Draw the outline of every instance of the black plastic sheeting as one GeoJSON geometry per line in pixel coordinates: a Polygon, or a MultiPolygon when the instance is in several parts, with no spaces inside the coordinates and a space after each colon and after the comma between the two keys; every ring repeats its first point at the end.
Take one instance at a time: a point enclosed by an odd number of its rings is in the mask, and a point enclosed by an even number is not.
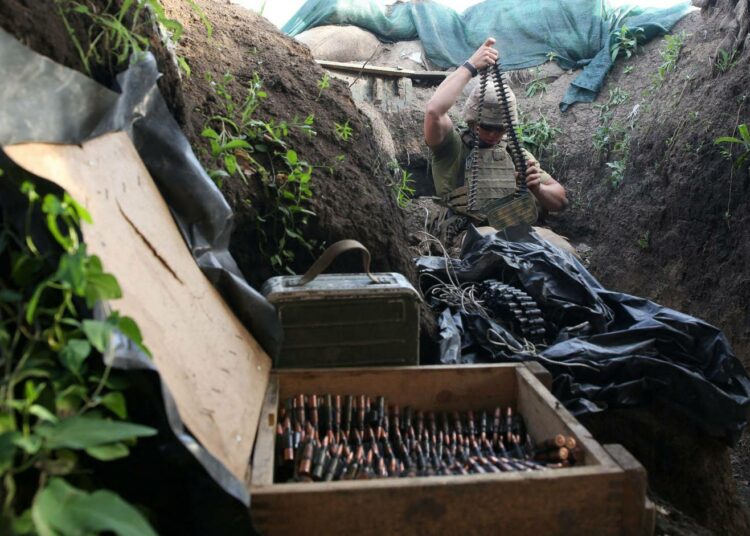
{"type": "MultiPolygon", "coordinates": [[[[422,257],[416,260],[420,273],[433,275],[446,282],[449,271],[461,283],[497,279],[523,290],[536,300],[552,333],[549,346],[537,348],[537,352],[525,350],[521,341],[488,317],[452,308],[444,308],[439,319],[441,331],[441,363],[468,363],[537,360],[553,374],[553,394],[575,415],[597,412],[610,408],[644,405],[657,398],[682,411],[707,432],[732,444],[736,443],[745,425],[750,398],[750,378],[720,330],[698,319],[641,298],[604,289],[575,257],[554,247],[534,233],[518,236],[495,234],[483,238],[471,227],[460,258],[448,260],[442,257],[422,257]],[[488,339],[488,329],[495,329],[508,344],[496,345],[497,335],[488,339]]],[[[423,282],[434,282],[432,277],[423,277],[423,282]]]]}
{"type": "MultiPolygon", "coordinates": [[[[238,317],[271,357],[275,357],[280,346],[281,328],[272,305],[246,282],[228,250],[233,218],[231,210],[221,193],[202,168],[176,122],[172,117],[156,85],[159,75],[155,59],[149,54],[118,76],[115,90],[106,89],[84,75],[60,65],[26,48],[0,28],[0,72],[3,78],[0,88],[0,146],[28,142],[78,144],[108,132],[123,131],[128,134],[168,205],[188,247],[202,271],[219,291],[238,317]]],[[[153,399],[162,401],[163,418],[159,436],[164,443],[157,450],[180,453],[169,458],[174,474],[193,475],[182,491],[197,497],[213,497],[211,502],[238,511],[233,502],[245,515],[229,515],[220,532],[224,534],[251,533],[247,508],[250,499],[243,483],[238,480],[186,431],[165,385],[155,379],[159,375],[145,357],[121,341],[110,358],[118,368],[139,370],[149,384],[160,389],[153,399]]],[[[194,520],[207,519],[211,512],[207,505],[202,509],[191,509],[190,514],[194,520]]]]}

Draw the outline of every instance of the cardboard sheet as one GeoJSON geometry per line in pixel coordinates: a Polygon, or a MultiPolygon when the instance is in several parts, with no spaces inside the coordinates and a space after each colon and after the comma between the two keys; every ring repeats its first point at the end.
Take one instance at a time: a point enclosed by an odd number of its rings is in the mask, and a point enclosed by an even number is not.
{"type": "Polygon", "coordinates": [[[236,318],[193,260],[166,205],[126,133],[110,133],[78,146],[31,143],[2,147],[7,155],[23,168],[62,187],[91,213],[93,225],[84,224],[83,233],[89,252],[100,257],[106,270],[117,276],[125,296],[111,305],[137,321],[160,373],[176,402],[181,418],[196,438],[240,480],[245,480],[271,365],[271,360],[236,318]]]}

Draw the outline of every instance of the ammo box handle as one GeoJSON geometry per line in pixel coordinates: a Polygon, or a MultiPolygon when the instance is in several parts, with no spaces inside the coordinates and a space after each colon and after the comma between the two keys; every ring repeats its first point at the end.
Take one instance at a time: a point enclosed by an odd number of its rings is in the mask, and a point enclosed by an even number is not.
{"type": "Polygon", "coordinates": [[[324,271],[337,256],[346,251],[357,249],[362,252],[363,266],[368,277],[375,283],[381,283],[370,271],[370,265],[371,257],[369,251],[360,242],[350,239],[346,239],[337,242],[328,247],[301,278],[297,286],[305,285],[314,279],[324,271]]]}

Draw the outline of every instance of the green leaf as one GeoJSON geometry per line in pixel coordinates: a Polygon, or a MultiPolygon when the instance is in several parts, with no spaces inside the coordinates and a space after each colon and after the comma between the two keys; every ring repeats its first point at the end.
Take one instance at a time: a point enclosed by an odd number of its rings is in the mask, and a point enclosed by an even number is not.
{"type": "Polygon", "coordinates": [[[26,404],[33,404],[39,397],[46,386],[46,384],[35,385],[33,381],[27,380],[24,385],[24,395],[26,404]]]}
{"type": "Polygon", "coordinates": [[[127,422],[114,421],[83,415],[63,419],[55,424],[44,423],[36,427],[36,432],[46,439],[46,447],[51,449],[62,448],[83,449],[134,438],[152,436],[158,432],[153,428],[127,422]]]}
{"type": "Polygon", "coordinates": [[[102,321],[92,320],[84,320],[82,324],[82,328],[87,338],[93,347],[97,349],[99,352],[104,353],[109,342],[111,334],[112,328],[111,324],[102,321]]]}
{"type": "Polygon", "coordinates": [[[29,409],[29,413],[37,417],[42,421],[51,422],[57,422],[59,419],[51,412],[43,406],[37,404],[33,404],[29,409]]]}
{"type": "Polygon", "coordinates": [[[84,295],[86,280],[86,268],[85,270],[86,255],[85,248],[81,247],[73,253],[67,253],[61,256],[55,278],[60,281],[68,284],[79,297],[84,295]]]}
{"type": "Polygon", "coordinates": [[[748,128],[747,124],[740,124],[739,126],[738,124],[738,129],[742,138],[746,144],[750,143],[750,132],[748,128]]]}
{"type": "Polygon", "coordinates": [[[65,191],[63,198],[64,203],[68,204],[74,211],[79,220],[84,221],[90,224],[94,223],[93,222],[90,213],[81,205],[77,202],[65,191]]]}
{"type": "Polygon", "coordinates": [[[192,73],[191,69],[185,57],[181,56],[177,56],[178,65],[183,71],[187,77],[190,77],[192,73]]]}
{"type": "Polygon", "coordinates": [[[29,508],[23,512],[20,516],[15,517],[12,522],[12,533],[20,536],[30,535],[34,535],[34,528],[31,513],[31,509],[29,508]]]}
{"type": "Polygon", "coordinates": [[[91,352],[91,344],[86,339],[69,339],[59,354],[59,359],[62,364],[73,373],[80,374],[82,365],[91,352]]]}
{"type": "Polygon", "coordinates": [[[126,419],[127,417],[126,401],[124,395],[120,392],[110,392],[101,399],[101,404],[111,411],[117,416],[122,419],[126,419]]]}
{"type": "Polygon", "coordinates": [[[227,171],[230,175],[234,174],[237,170],[238,166],[236,157],[230,154],[224,156],[224,163],[227,171]]]}
{"type": "Polygon", "coordinates": [[[8,303],[14,303],[20,301],[23,295],[15,291],[6,289],[2,289],[0,292],[0,301],[8,303]]]}
{"type": "Polygon", "coordinates": [[[55,534],[70,535],[79,535],[98,534],[104,532],[112,532],[120,536],[156,536],[156,533],[139,511],[116,494],[108,490],[99,490],[91,493],[75,488],[60,478],[52,478],[45,487],[36,495],[32,508],[32,517],[37,531],[43,536],[55,534]]]}
{"type": "Polygon", "coordinates": [[[286,158],[288,162],[292,165],[293,165],[297,164],[298,160],[298,156],[296,152],[293,150],[288,150],[286,154],[286,158]]]}
{"type": "Polygon", "coordinates": [[[27,453],[31,455],[36,454],[40,449],[42,445],[42,438],[36,435],[32,435],[25,437],[21,435],[17,436],[14,440],[14,444],[18,447],[22,449],[27,453]]]}
{"type": "Polygon", "coordinates": [[[219,140],[219,135],[214,129],[207,127],[201,132],[201,136],[206,138],[219,140]]]}
{"type": "Polygon", "coordinates": [[[715,139],[714,144],[725,143],[741,143],[743,142],[739,139],[734,137],[727,136],[723,136],[715,139]]]}
{"type": "Polygon", "coordinates": [[[245,148],[250,149],[253,147],[249,143],[244,140],[239,139],[235,139],[223,145],[221,149],[225,151],[240,148],[245,148]]]}
{"type": "Polygon", "coordinates": [[[150,357],[153,357],[150,351],[143,343],[143,338],[140,330],[136,322],[131,317],[123,316],[118,319],[117,328],[146,354],[150,357]]]}
{"type": "Polygon", "coordinates": [[[22,437],[20,433],[15,431],[11,431],[0,434],[0,473],[4,473],[13,467],[13,461],[17,447],[16,442],[18,438],[22,437]]]}
{"type": "Polygon", "coordinates": [[[110,461],[126,457],[129,455],[129,448],[123,443],[118,443],[120,442],[88,448],[84,451],[90,456],[101,461],[110,461]]]}
{"type": "Polygon", "coordinates": [[[25,319],[28,324],[33,324],[36,313],[37,308],[43,292],[47,287],[47,283],[45,283],[38,286],[33,293],[31,298],[27,304],[26,308],[26,312],[25,319]]]}
{"type": "Polygon", "coordinates": [[[97,301],[103,301],[121,298],[122,292],[116,278],[110,273],[89,273],[86,278],[85,295],[88,308],[93,307],[97,301]]]}

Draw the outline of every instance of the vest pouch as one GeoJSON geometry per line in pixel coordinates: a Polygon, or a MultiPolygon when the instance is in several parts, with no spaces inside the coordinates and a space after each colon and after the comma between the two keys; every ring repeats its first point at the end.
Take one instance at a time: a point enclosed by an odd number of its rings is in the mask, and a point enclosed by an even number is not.
{"type": "Polygon", "coordinates": [[[535,223],[538,217],[537,205],[533,196],[527,192],[526,194],[518,195],[514,194],[492,202],[484,209],[489,225],[499,230],[514,226],[521,224],[531,225],[535,223]]]}

